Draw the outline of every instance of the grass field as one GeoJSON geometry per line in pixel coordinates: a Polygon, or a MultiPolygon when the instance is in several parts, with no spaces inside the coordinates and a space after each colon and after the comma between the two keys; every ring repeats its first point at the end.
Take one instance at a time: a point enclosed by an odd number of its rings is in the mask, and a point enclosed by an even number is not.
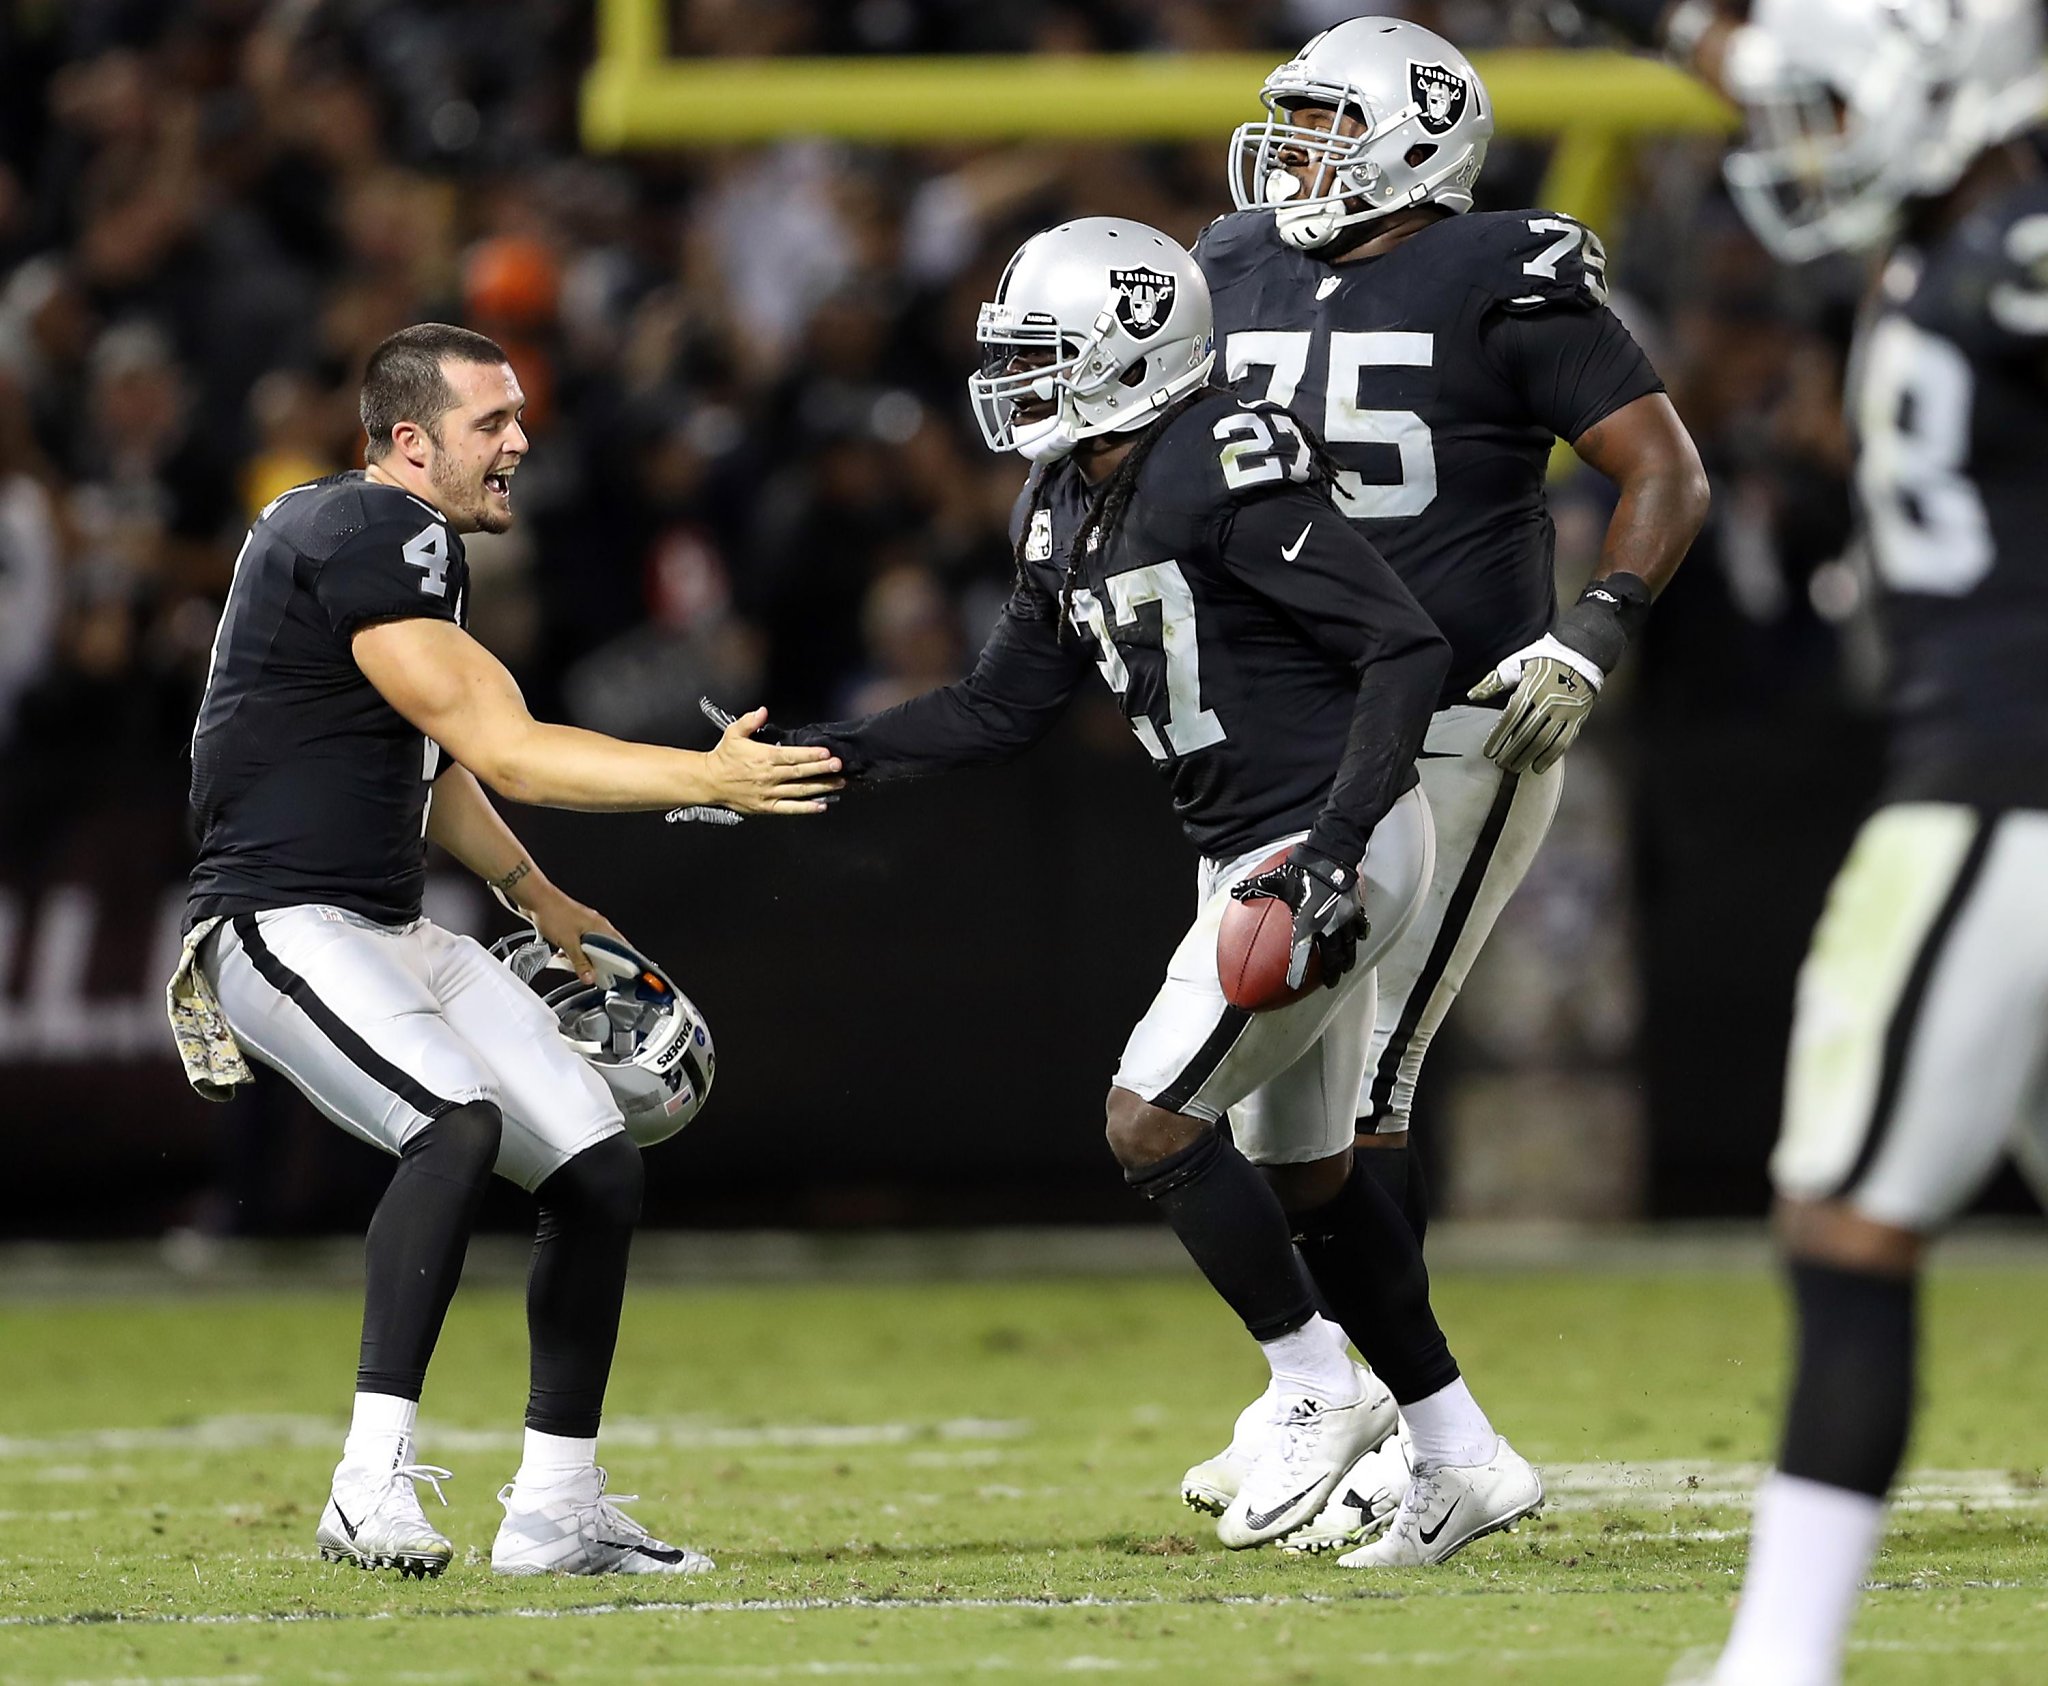
{"type": "MultiPolygon", "coordinates": [[[[525,1341],[516,1291],[473,1287],[457,1302],[426,1402],[420,1454],[457,1471],[442,1520],[459,1553],[444,1580],[408,1584],[320,1564],[311,1538],[343,1422],[357,1305],[341,1290],[14,1303],[0,1309],[0,1678],[9,1681],[1047,1681],[1094,1675],[1239,1685],[1357,1680],[1384,1664],[1418,1681],[1661,1682],[1678,1655],[1723,1634],[1739,1568],[1748,1486],[1772,1444],[1784,1325],[1774,1284],[1762,1269],[1440,1273],[1439,1300],[1470,1377],[1506,1432],[1547,1470],[1553,1500],[1544,1517],[1434,1570],[1366,1576],[1268,1551],[1230,1555],[1174,1497],[1182,1467],[1211,1450],[1262,1378],[1256,1357],[1189,1277],[641,1289],[629,1304],[605,1459],[655,1530],[711,1550],[719,1572],[680,1584],[494,1581],[484,1561],[516,1453],[525,1341]]],[[[1850,1668],[1855,1683],[2048,1680],[2047,1267],[1950,1265],[1932,1282],[1926,1415],[1850,1668]]]]}

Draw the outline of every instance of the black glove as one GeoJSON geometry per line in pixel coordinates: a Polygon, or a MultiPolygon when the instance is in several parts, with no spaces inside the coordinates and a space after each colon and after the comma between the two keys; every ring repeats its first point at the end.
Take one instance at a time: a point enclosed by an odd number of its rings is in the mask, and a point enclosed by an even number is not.
{"type": "Polygon", "coordinates": [[[1662,22],[1673,7],[1674,0],[1574,0],[1578,10],[1587,15],[1602,20],[1633,42],[1641,46],[1656,49],[1663,45],[1662,22]]]}
{"type": "Polygon", "coordinates": [[[1322,985],[1332,988],[1356,963],[1358,944],[1371,928],[1357,895],[1357,871],[1303,844],[1297,844],[1279,866],[1231,886],[1230,896],[1239,902],[1265,896],[1280,900],[1293,911],[1293,923],[1287,986],[1295,989],[1301,986],[1311,950],[1320,957],[1322,985]]]}

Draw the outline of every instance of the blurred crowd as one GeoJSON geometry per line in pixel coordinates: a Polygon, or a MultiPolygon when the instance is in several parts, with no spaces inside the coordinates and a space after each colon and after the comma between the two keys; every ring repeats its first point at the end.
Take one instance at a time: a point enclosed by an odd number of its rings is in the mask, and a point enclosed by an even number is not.
{"type": "MultiPolygon", "coordinates": [[[[592,22],[573,0],[0,0],[0,788],[0,869],[59,845],[65,810],[115,783],[177,801],[185,737],[241,532],[281,488],[359,461],[354,389],[367,351],[394,327],[432,317],[476,326],[506,344],[531,400],[516,532],[473,540],[474,628],[516,671],[537,710],[630,736],[693,742],[699,691],[794,718],[870,709],[955,676],[993,619],[1011,574],[1005,527],[1020,467],[985,453],[962,401],[975,312],[1018,240],[1064,215],[1113,212],[1152,221],[1187,242],[1227,205],[1223,134],[1196,146],[861,149],[817,141],[618,159],[580,154],[574,113],[592,22]]],[[[1643,144],[1610,242],[1618,307],[1663,371],[1717,482],[1715,523],[1654,624],[1628,696],[1602,705],[1587,851],[1552,850],[1567,915],[1609,872],[1630,782],[1624,775],[1665,736],[1786,726],[1839,708],[1858,585],[1847,564],[1846,448],[1837,393],[1854,277],[1777,274],[1730,213],[1709,146],[1643,144]]],[[[1365,7],[1313,0],[681,0],[671,8],[677,50],[694,54],[1244,50],[1282,59],[1311,32],[1365,7]]],[[[1386,3],[1473,48],[1552,41],[1579,28],[1568,4],[1386,3]]],[[[1607,493],[1583,473],[1557,487],[1561,576],[1573,590],[1597,551],[1607,493]]],[[[1547,149],[1499,142],[1479,189],[1483,208],[1534,203],[1547,149]]],[[[1566,1042],[1611,1043],[1630,1013],[1595,1002],[1566,1042]]],[[[1526,918],[1582,929],[1533,892],[1526,918]]]]}

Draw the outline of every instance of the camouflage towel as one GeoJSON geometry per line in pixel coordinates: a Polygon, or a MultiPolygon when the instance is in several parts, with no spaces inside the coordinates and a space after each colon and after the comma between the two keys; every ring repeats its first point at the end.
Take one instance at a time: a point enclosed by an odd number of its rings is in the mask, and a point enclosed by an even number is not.
{"type": "Polygon", "coordinates": [[[187,1079],[198,1094],[208,1101],[223,1102],[232,1098],[237,1088],[254,1081],[254,1074],[197,959],[199,949],[220,920],[211,918],[198,924],[184,940],[178,965],[166,988],[167,1013],[187,1079]]]}

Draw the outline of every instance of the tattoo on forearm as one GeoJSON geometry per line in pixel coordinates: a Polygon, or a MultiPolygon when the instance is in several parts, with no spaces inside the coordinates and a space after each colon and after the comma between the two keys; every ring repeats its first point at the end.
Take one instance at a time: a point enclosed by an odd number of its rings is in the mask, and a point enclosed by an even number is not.
{"type": "Polygon", "coordinates": [[[529,862],[522,860],[502,876],[489,881],[492,887],[501,894],[509,898],[514,887],[531,874],[532,869],[529,862]]]}

